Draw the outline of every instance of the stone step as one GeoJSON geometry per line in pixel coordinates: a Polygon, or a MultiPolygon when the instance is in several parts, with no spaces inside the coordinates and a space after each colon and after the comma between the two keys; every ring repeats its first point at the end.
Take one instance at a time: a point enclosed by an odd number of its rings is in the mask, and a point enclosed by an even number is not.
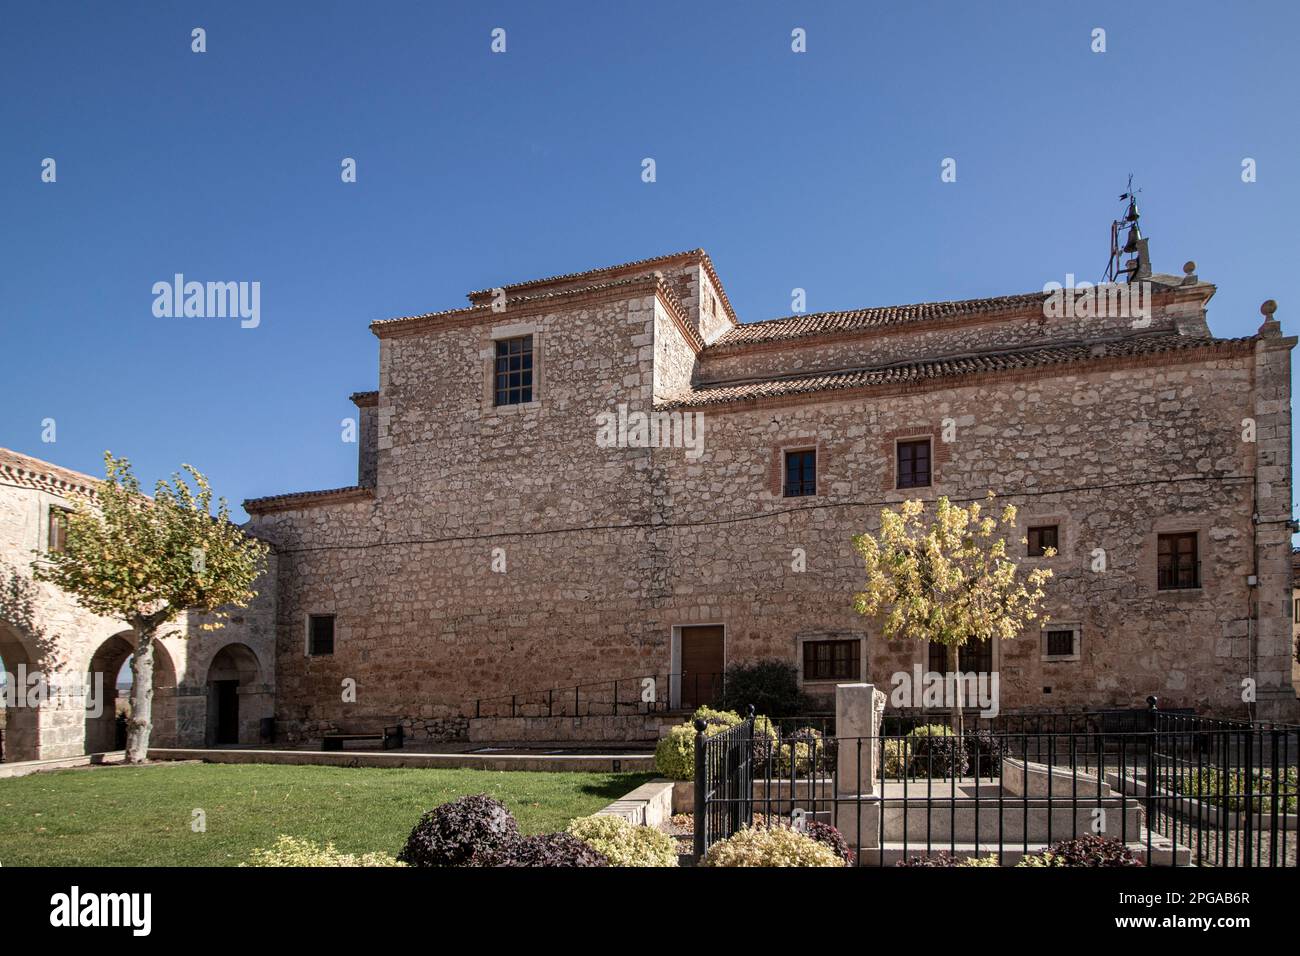
{"type": "MultiPolygon", "coordinates": [[[[965,841],[956,843],[955,848],[951,848],[948,842],[933,841],[927,852],[926,843],[890,841],[879,847],[859,848],[861,866],[894,866],[901,860],[947,852],[958,858],[998,856],[997,843],[965,841]]],[[[1171,841],[1157,834],[1152,834],[1150,853],[1148,858],[1147,845],[1148,832],[1144,828],[1126,845],[1149,866],[1186,866],[1191,864],[1191,849],[1182,845],[1175,847],[1171,841]]],[[[1026,854],[1041,853],[1047,849],[1047,843],[1030,841],[1027,846],[1023,842],[1013,846],[1004,843],[1002,851],[1002,866],[1014,866],[1026,854]]]]}

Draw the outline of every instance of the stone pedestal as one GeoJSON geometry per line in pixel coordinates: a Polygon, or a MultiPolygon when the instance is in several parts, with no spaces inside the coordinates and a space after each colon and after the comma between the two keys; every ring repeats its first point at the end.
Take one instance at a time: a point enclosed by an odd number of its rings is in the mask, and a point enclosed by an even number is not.
{"type": "Polygon", "coordinates": [[[879,841],[880,805],[876,784],[880,757],[880,726],[887,695],[870,684],[838,684],[836,691],[837,782],[835,795],[837,825],[852,848],[875,848],[879,841]]]}

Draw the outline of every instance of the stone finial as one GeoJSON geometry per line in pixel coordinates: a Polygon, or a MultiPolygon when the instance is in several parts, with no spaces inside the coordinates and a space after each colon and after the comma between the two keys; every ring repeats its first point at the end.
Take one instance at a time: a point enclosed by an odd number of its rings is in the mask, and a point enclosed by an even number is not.
{"type": "Polygon", "coordinates": [[[1260,311],[1264,318],[1257,334],[1261,336],[1272,337],[1280,337],[1281,333],[1280,323],[1274,316],[1277,306],[1276,300],[1268,299],[1261,304],[1260,311]]]}
{"type": "Polygon", "coordinates": [[[1194,260],[1188,260],[1183,266],[1184,278],[1181,283],[1184,285],[1190,285],[1195,284],[1198,280],[1196,273],[1196,264],[1194,260]]]}

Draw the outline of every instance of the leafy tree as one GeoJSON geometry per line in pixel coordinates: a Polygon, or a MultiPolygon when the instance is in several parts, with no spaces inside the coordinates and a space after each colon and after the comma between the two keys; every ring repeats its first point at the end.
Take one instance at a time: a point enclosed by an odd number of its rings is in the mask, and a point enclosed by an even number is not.
{"type": "Polygon", "coordinates": [[[212,620],[199,626],[205,630],[217,629],[225,616],[222,606],[246,606],[256,595],[251,586],[264,567],[267,545],[244,534],[230,519],[226,499],[218,499],[215,516],[211,489],[206,477],[190,465],[182,465],[198,489],[194,491],[179,473],[157,483],[153,499],[144,496],[127,460],[105,452],[106,480],[97,486],[94,501],[81,500],[67,518],[64,550],[45,553],[34,565],[34,578],[59,586],[94,614],[126,621],[134,630],[138,642],[131,660],[133,682],[126,752],[127,762],[141,763],[146,757],[152,723],[154,648],[163,628],[187,610],[212,612],[212,620]]]}
{"type": "MultiPolygon", "coordinates": [[[[1044,595],[1043,584],[1053,575],[1049,569],[1036,568],[1020,579],[1016,563],[1008,556],[1005,532],[1015,527],[1016,508],[1005,505],[999,519],[985,513],[977,501],[964,508],[940,496],[930,518],[920,500],[906,500],[896,510],[882,509],[879,535],[859,534],[852,539],[865,564],[866,587],[855,599],[855,609],[861,614],[881,618],[885,637],[903,637],[946,645],[948,672],[958,674],[959,649],[968,642],[1014,638],[1035,618],[1049,619],[1039,611],[1044,595]]],[[[951,703],[954,733],[962,735],[962,699],[958,692],[951,703]]]]}

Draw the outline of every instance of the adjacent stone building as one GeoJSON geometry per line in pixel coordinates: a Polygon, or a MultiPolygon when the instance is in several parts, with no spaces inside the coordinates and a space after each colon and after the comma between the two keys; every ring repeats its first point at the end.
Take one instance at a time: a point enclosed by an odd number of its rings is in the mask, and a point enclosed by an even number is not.
{"type": "MultiPolygon", "coordinates": [[[[120,749],[116,719],[117,678],[137,645],[135,635],[127,624],[89,613],[64,591],[32,579],[32,564],[47,550],[60,547],[61,515],[79,500],[94,501],[98,479],[0,447],[0,661],[6,674],[3,756],[6,761],[61,758],[120,749]]],[[[156,644],[152,745],[166,747],[259,741],[263,718],[273,716],[275,688],[274,591],[263,590],[247,609],[233,609],[229,624],[216,631],[203,631],[199,614],[184,614],[156,644]]],[[[268,561],[268,580],[276,578],[274,555],[268,561]]]]}
{"type": "Polygon", "coordinates": [[[357,485],[246,501],[253,532],[275,545],[276,711],[279,728],[291,739],[402,722],[418,736],[457,736],[482,697],[511,702],[517,714],[551,711],[580,685],[620,679],[620,699],[634,702],[645,687],[666,705],[689,706],[706,698],[725,665],[773,657],[796,664],[808,692],[826,697],[837,682],[862,679],[890,688],[892,676],[931,662],[926,646],[882,639],[878,626],[851,609],[862,571],[850,537],[877,528],[881,509],[909,498],[975,500],[992,492],[1019,508],[1022,564],[1051,567],[1048,627],[990,648],[971,648],[968,666],[998,672],[1003,711],[1138,707],[1146,696],[1222,715],[1291,718],[1296,709],[1292,678],[1290,337],[1284,337],[1270,305],[1256,336],[1224,339],[1210,333],[1205,310],[1216,288],[1194,275],[1137,274],[1149,295],[1145,315],[1116,307],[1122,288],[1102,289],[1102,308],[1056,307],[1045,293],[792,316],[741,325],[707,254],[698,250],[469,294],[469,307],[372,323],[379,345],[379,390],[354,394],[360,428],[357,485]]]}

